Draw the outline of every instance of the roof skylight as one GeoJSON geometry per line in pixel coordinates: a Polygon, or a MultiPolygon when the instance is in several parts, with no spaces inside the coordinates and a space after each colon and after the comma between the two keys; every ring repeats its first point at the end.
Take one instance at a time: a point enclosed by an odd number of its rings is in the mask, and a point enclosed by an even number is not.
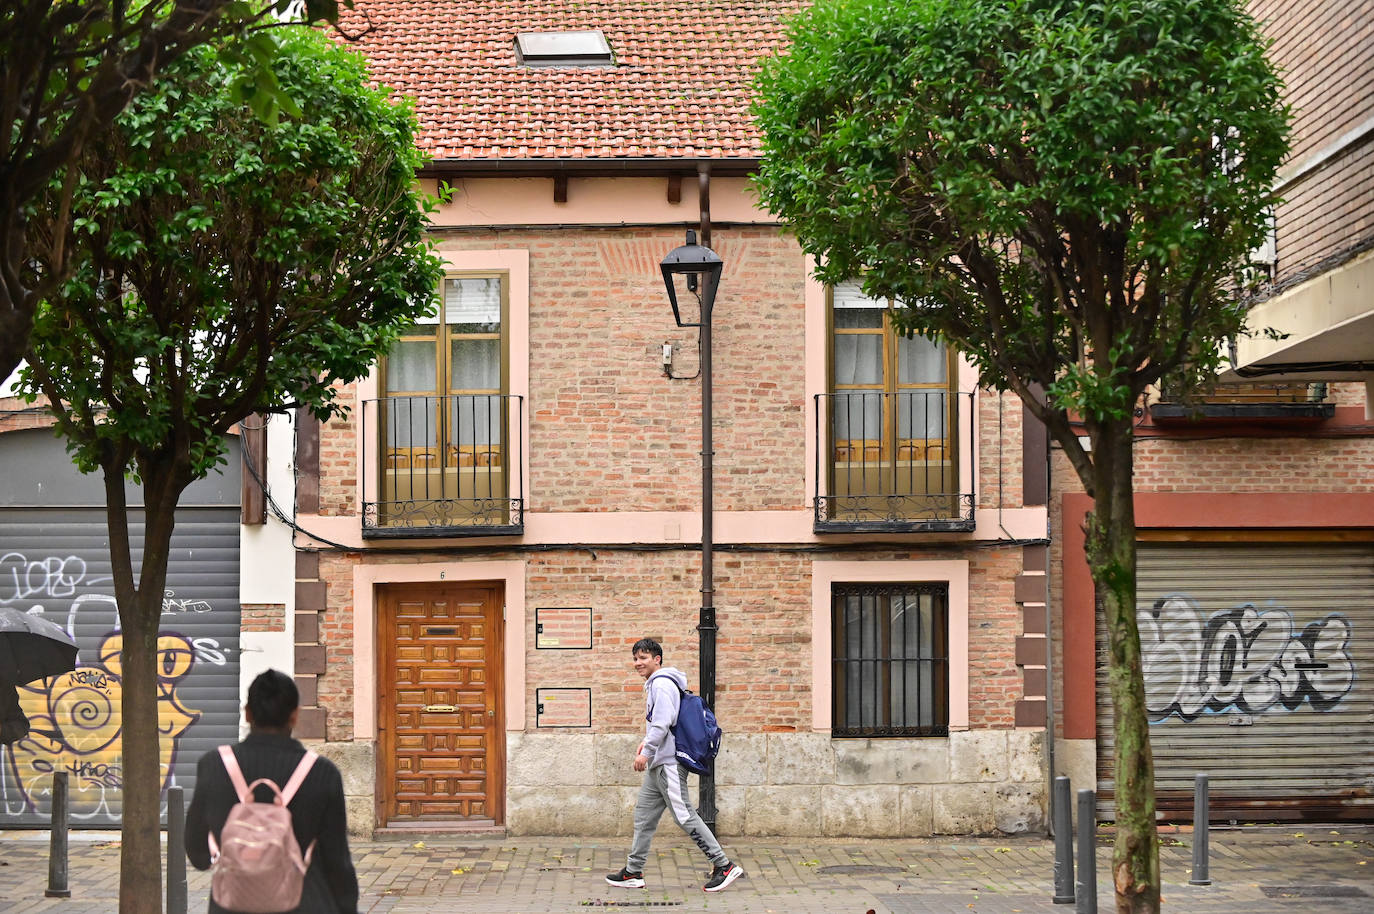
{"type": "Polygon", "coordinates": [[[576,66],[583,67],[612,66],[614,61],[611,49],[603,33],[599,30],[578,31],[524,32],[516,35],[515,42],[517,62],[525,66],[538,67],[576,66]]]}

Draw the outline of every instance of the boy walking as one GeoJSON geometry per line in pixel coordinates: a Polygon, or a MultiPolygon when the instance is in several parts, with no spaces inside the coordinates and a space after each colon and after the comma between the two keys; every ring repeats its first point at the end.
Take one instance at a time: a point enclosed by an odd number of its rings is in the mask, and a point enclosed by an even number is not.
{"type": "Polygon", "coordinates": [[[665,809],[671,810],[675,821],[711,861],[713,872],[703,888],[708,892],[719,892],[745,873],[742,868],[730,861],[690,801],[687,780],[688,771],[677,764],[675,742],[670,728],[676,721],[681,699],[680,689],[687,687],[686,676],[679,669],[663,666],[662,646],[651,638],[642,638],[633,645],[633,668],[645,681],[646,734],[633,761],[633,770],[646,772],[634,810],[634,835],[626,866],[605,878],[612,887],[644,888],[643,872],[653,836],[665,809]]]}

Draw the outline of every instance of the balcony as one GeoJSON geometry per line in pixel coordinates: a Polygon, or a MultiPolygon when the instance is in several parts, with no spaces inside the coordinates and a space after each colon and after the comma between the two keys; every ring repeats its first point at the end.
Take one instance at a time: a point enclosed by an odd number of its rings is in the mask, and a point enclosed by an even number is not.
{"type": "Polygon", "coordinates": [[[912,390],[896,392],[846,392],[816,396],[815,409],[818,434],[814,528],[816,533],[923,532],[967,532],[975,527],[971,459],[973,394],[935,390],[912,390]]]}
{"type": "Polygon", "coordinates": [[[1272,381],[1264,382],[1222,383],[1185,401],[1167,389],[1162,390],[1158,401],[1149,406],[1151,419],[1158,425],[1201,423],[1216,424],[1281,421],[1287,424],[1312,424],[1331,418],[1335,412],[1335,404],[1329,399],[1327,384],[1319,382],[1272,381]]]}
{"type": "Polygon", "coordinates": [[[493,394],[487,395],[401,396],[364,401],[360,429],[367,446],[362,468],[364,538],[517,535],[523,533],[524,500],[522,466],[523,397],[493,394]]]}

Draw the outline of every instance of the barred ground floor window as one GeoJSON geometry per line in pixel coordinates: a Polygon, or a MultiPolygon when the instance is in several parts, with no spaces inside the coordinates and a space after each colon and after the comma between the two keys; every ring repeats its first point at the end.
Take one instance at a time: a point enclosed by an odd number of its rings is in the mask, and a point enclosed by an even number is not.
{"type": "Polygon", "coordinates": [[[886,737],[943,736],[949,733],[949,589],[946,583],[887,583],[879,584],[834,584],[832,591],[832,735],[838,737],[886,737]]]}

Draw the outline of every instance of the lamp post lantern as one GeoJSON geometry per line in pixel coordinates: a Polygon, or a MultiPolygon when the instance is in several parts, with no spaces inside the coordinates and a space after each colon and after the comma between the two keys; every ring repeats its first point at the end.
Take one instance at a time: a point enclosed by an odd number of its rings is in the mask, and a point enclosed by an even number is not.
{"type": "MultiPolygon", "coordinates": [[[[714,602],[713,564],[712,390],[711,319],[715,296],[724,265],[722,259],[711,249],[697,243],[696,232],[687,230],[685,244],[669,252],[661,262],[661,269],[677,326],[699,328],[701,360],[702,511],[701,530],[701,604],[697,629],[699,634],[700,695],[714,709],[716,677],[716,622],[714,602]],[[686,290],[699,296],[699,316],[696,322],[684,321],[678,298],[677,276],[684,276],[686,290]]],[[[715,830],[716,812],[713,775],[701,775],[699,781],[699,812],[706,825],[715,830]]]]}

